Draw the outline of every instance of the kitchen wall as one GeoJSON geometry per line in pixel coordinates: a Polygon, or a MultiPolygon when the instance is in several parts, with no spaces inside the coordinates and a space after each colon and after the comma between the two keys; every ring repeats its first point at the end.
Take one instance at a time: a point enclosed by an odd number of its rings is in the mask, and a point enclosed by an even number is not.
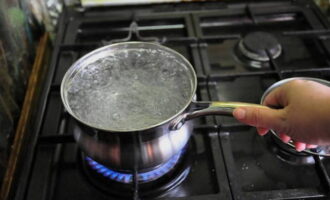
{"type": "MultiPolygon", "coordinates": [[[[1,0],[0,3],[0,181],[6,164],[7,156],[9,151],[10,145],[18,118],[20,114],[20,110],[25,94],[25,90],[33,61],[36,38],[38,34],[32,34],[33,26],[28,26],[29,14],[24,9],[25,4],[16,0],[1,0]]],[[[32,21],[30,24],[33,25],[32,21]]]]}

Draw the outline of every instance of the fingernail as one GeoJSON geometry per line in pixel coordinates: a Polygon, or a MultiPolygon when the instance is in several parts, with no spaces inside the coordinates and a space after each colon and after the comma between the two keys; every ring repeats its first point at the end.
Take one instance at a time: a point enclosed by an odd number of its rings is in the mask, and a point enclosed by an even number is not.
{"type": "Polygon", "coordinates": [[[290,142],[291,139],[292,138],[284,133],[280,133],[279,136],[284,143],[286,143],[290,142]]]}
{"type": "Polygon", "coordinates": [[[246,115],[246,111],[243,109],[239,108],[235,110],[235,115],[237,119],[244,119],[246,115]]]}
{"type": "Polygon", "coordinates": [[[300,147],[296,147],[296,151],[300,152],[304,150],[304,148],[300,147]]]}
{"type": "Polygon", "coordinates": [[[319,146],[317,145],[312,145],[310,144],[306,146],[306,147],[311,149],[316,148],[319,146]]]}
{"type": "Polygon", "coordinates": [[[306,149],[306,144],[304,143],[299,142],[295,142],[295,149],[299,152],[300,152],[306,149]]]}
{"type": "Polygon", "coordinates": [[[266,135],[267,134],[269,130],[265,128],[260,128],[257,130],[259,135],[262,136],[266,135]]]}

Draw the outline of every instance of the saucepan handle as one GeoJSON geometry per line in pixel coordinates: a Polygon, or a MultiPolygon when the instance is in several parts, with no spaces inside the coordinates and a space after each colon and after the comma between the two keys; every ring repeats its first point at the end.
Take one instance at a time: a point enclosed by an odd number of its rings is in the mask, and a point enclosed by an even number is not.
{"type": "Polygon", "coordinates": [[[170,128],[171,130],[175,130],[180,129],[183,124],[188,120],[196,118],[201,116],[212,115],[228,115],[232,116],[233,112],[235,108],[247,106],[251,107],[265,108],[269,108],[269,107],[258,104],[247,103],[241,102],[227,102],[215,101],[213,102],[192,102],[192,106],[194,109],[179,116],[174,120],[170,123],[170,128]]]}

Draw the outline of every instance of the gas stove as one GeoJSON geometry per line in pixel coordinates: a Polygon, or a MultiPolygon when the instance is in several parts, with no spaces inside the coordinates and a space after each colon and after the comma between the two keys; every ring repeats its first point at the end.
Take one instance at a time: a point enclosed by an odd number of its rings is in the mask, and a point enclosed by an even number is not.
{"type": "Polygon", "coordinates": [[[330,159],[293,152],[284,148],[269,134],[263,137],[257,135],[255,128],[241,124],[233,118],[225,116],[207,117],[194,120],[194,128],[189,144],[177,155],[155,169],[136,174],[115,171],[97,162],[82,153],[73,139],[72,132],[77,124],[64,109],[60,97],[60,84],[66,70],[79,58],[88,52],[104,45],[124,41],[142,41],[157,42],[178,51],[192,63],[198,78],[197,101],[237,101],[258,103],[264,91],[272,84],[284,78],[303,76],[314,77],[330,80],[330,25],[311,0],[293,1],[238,2],[199,2],[168,4],[65,9],[60,18],[51,64],[43,93],[44,98],[40,104],[41,109],[35,123],[31,139],[22,162],[24,163],[15,179],[15,188],[10,195],[11,199],[19,200],[66,199],[93,199],[97,200],[110,199],[180,199],[184,200],[249,199],[329,199],[330,183],[330,159]]]}

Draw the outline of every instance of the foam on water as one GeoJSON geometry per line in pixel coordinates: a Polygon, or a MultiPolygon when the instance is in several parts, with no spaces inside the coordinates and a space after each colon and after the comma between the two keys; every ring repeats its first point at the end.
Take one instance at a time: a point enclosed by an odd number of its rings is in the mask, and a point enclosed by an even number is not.
{"type": "Polygon", "coordinates": [[[97,128],[116,131],[130,131],[144,129],[162,122],[168,119],[180,111],[190,101],[190,97],[193,90],[193,78],[191,73],[187,67],[176,59],[173,55],[165,51],[149,49],[130,49],[128,50],[117,50],[111,54],[81,68],[68,82],[65,89],[65,94],[69,107],[76,117],[82,121],[97,128]]]}

